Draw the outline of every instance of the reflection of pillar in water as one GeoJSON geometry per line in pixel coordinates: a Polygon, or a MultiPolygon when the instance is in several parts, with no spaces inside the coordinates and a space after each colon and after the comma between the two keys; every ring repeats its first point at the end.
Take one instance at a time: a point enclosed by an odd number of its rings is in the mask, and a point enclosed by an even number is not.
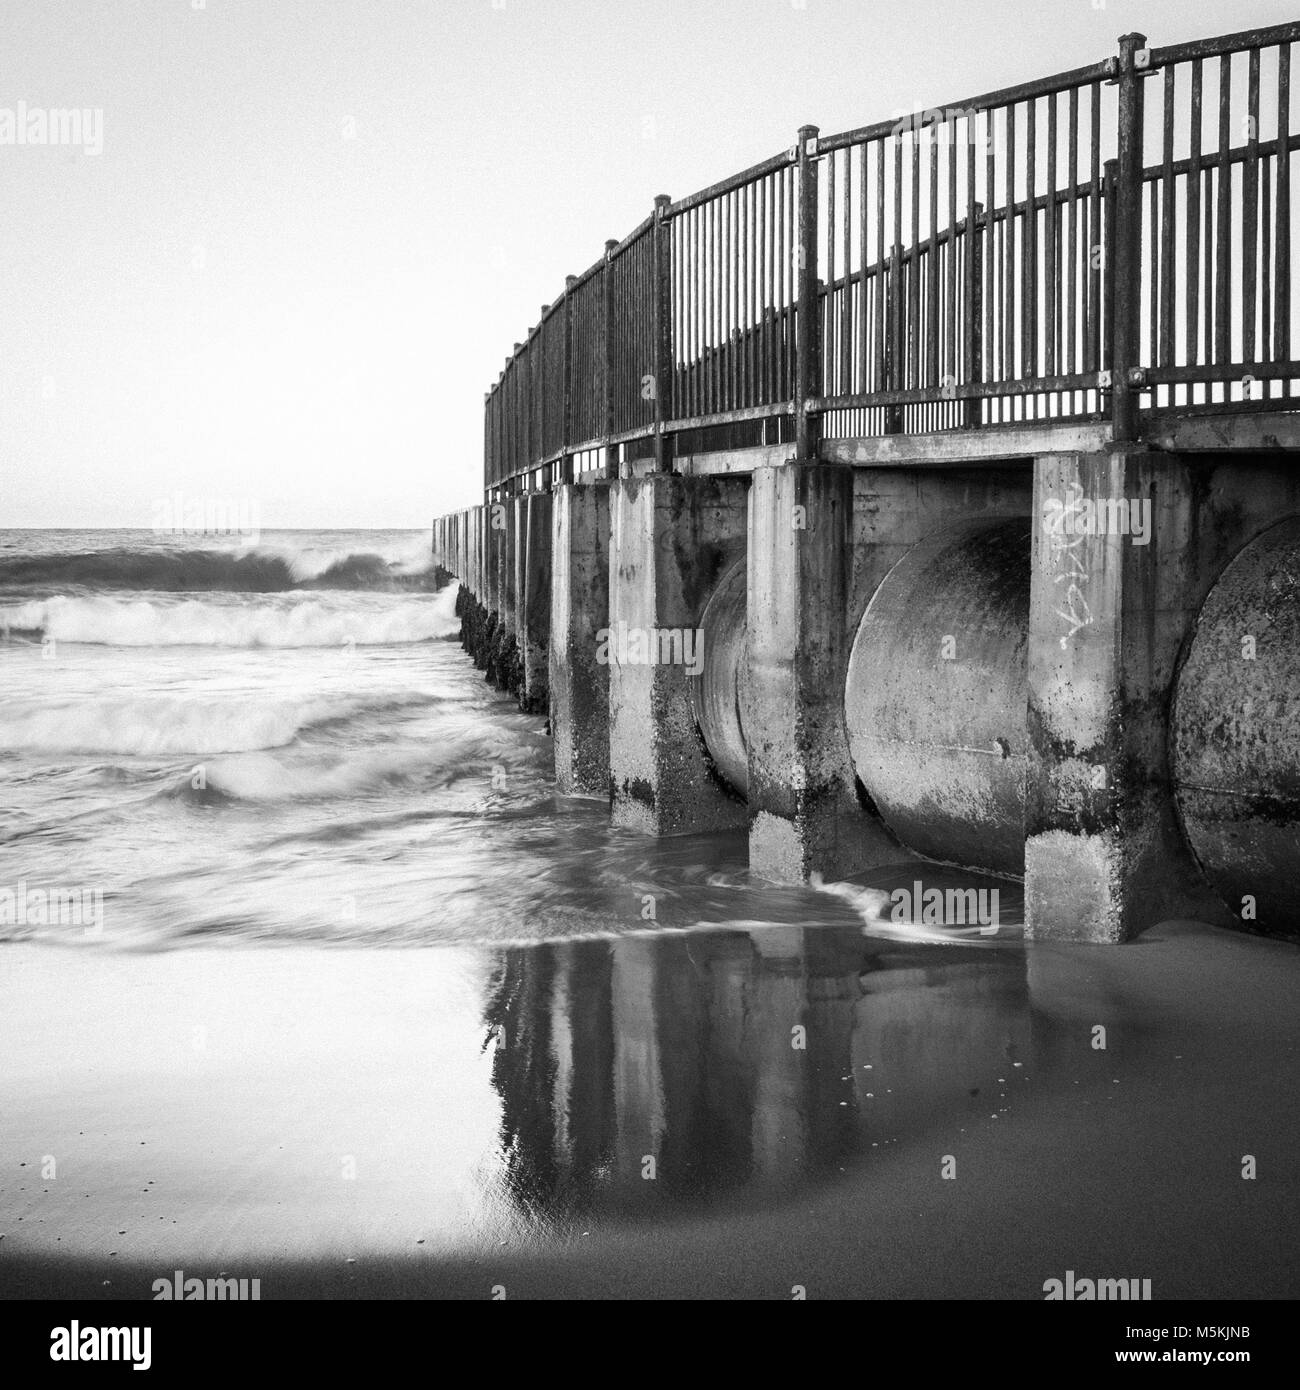
{"type": "Polygon", "coordinates": [[[807,1163],[809,1171],[838,1162],[857,1147],[857,1123],[855,1099],[851,1078],[851,1063],[857,1006],[863,992],[859,977],[864,964],[864,943],[859,929],[820,927],[805,932],[806,1007],[808,1048],[805,1090],[808,1118],[807,1163]]]}
{"type": "Polygon", "coordinates": [[[754,1175],[766,1181],[781,1182],[834,1161],[851,1147],[855,1138],[851,1086],[842,1079],[849,1071],[855,1005],[860,994],[858,975],[864,953],[861,933],[856,930],[786,928],[754,932],[753,942],[761,961],[758,994],[757,1058],[758,1076],[753,1122],[754,1175]]]}
{"type": "Polygon", "coordinates": [[[752,1021],[755,987],[753,950],[748,936],[737,932],[698,933],[668,941],[656,989],[667,1123],[662,1178],[673,1193],[698,1195],[744,1183],[752,1164],[750,1141],[753,1090],[752,1021]]]}
{"type": "Polygon", "coordinates": [[[802,957],[804,929],[790,925],[753,932],[752,942],[757,956],[760,982],[754,1033],[756,1078],[752,1133],[755,1172],[768,1180],[780,1180],[801,1172],[809,1138],[804,1090],[808,1066],[806,1046],[805,983],[802,957]]]}
{"type": "Polygon", "coordinates": [[[555,1145],[560,1181],[570,1200],[588,1204],[593,1197],[598,1173],[612,1155],[614,1115],[611,1076],[613,1053],[613,1023],[611,1003],[611,951],[605,942],[570,942],[554,946],[556,966],[551,1004],[551,1035],[555,1066],[555,1145]]]}
{"type": "Polygon", "coordinates": [[[589,1205],[612,1146],[613,1112],[610,1076],[613,1051],[610,1000],[610,955],[604,942],[586,942],[513,948],[502,953],[485,1014],[496,1041],[492,1067],[493,1082],[502,1098],[501,1158],[505,1182],[519,1205],[528,1211],[556,1215],[589,1205]]]}
{"type": "Polygon", "coordinates": [[[526,1210],[553,1209],[557,1176],[554,1148],[555,1061],[550,1047],[552,982],[555,954],[546,948],[514,948],[502,952],[484,1016],[496,1042],[492,1060],[492,1081],[502,1100],[500,1147],[505,1182],[518,1204],[526,1210]]]}
{"type": "Polygon", "coordinates": [[[665,1116],[655,1003],[656,966],[659,944],[650,938],[632,937],[612,944],[611,991],[614,1137],[614,1166],[621,1188],[637,1193],[645,1155],[654,1156],[657,1164],[662,1147],[665,1116]]]}

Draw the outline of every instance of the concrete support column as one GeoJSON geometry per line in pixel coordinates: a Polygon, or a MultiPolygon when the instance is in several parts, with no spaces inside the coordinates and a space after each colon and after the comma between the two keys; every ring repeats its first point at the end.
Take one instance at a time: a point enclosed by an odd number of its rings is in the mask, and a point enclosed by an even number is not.
{"type": "Polygon", "coordinates": [[[1195,542],[1198,490],[1176,459],[1157,458],[1133,445],[1103,453],[1048,456],[1035,463],[1028,678],[1029,760],[1026,796],[1026,929],[1032,939],[1119,942],[1168,917],[1191,916],[1217,923],[1225,918],[1186,848],[1173,805],[1167,746],[1167,705],[1178,656],[1206,583],[1195,542]]]}
{"type": "Polygon", "coordinates": [[[509,533],[510,501],[504,500],[489,507],[490,565],[491,565],[489,610],[497,619],[499,628],[506,602],[505,594],[508,572],[507,537],[509,533]]]}
{"type": "Polygon", "coordinates": [[[693,667],[703,667],[698,632],[700,619],[717,580],[744,554],[746,531],[746,483],[737,478],[654,475],[611,483],[610,629],[603,656],[609,663],[610,773],[614,822],[664,835],[745,825],[746,807],[717,774],[696,723],[692,694],[693,667]]]}
{"type": "Polygon", "coordinates": [[[551,537],[552,576],[548,670],[552,735],[555,749],[557,787],[564,794],[609,797],[609,665],[597,662],[598,632],[609,624],[609,552],[610,508],[609,485],[603,481],[588,485],[565,484],[554,490],[551,537]]]}
{"type": "Polygon", "coordinates": [[[553,506],[551,493],[533,493],[526,496],[518,545],[518,619],[516,631],[521,667],[520,703],[522,708],[535,713],[545,712],[548,707],[548,673],[551,612],[551,557],[553,506]]]}
{"type": "Polygon", "coordinates": [[[755,873],[781,882],[803,882],[815,871],[837,879],[866,867],[883,836],[861,811],[854,790],[854,775],[844,727],[844,690],[851,634],[846,631],[852,559],[853,469],[833,464],[793,464],[755,469],[750,490],[747,609],[749,662],[742,717],[748,747],[750,868],[755,873]]]}
{"type": "Polygon", "coordinates": [[[485,609],[490,605],[487,584],[488,566],[487,562],[488,510],[487,504],[482,504],[475,508],[474,542],[475,550],[474,579],[474,596],[485,609]]]}
{"type": "Polygon", "coordinates": [[[501,613],[506,633],[514,640],[518,619],[518,599],[522,592],[522,576],[520,572],[521,549],[520,538],[526,516],[527,498],[525,494],[509,498],[505,504],[505,528],[503,539],[501,590],[501,613]]]}

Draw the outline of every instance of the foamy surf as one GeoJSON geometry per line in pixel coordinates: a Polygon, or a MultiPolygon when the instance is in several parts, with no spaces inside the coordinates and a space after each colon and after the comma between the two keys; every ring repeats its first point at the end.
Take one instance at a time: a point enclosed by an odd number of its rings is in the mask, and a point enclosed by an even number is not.
{"type": "Polygon", "coordinates": [[[312,727],[323,726],[363,714],[425,705],[437,698],[423,693],[413,693],[400,698],[351,698],[240,696],[202,698],[153,694],[133,697],[18,702],[0,707],[0,748],[43,753],[98,753],[152,756],[236,753],[283,747],[312,727]]]}
{"type": "Polygon", "coordinates": [[[108,597],[57,597],[0,607],[0,633],[36,635],[62,642],[127,647],[212,646],[243,648],[290,648],[366,646],[416,643],[449,638],[460,629],[454,610],[456,587],[452,586],[431,597],[391,599],[382,607],[359,606],[353,601],[329,601],[318,599],[264,601],[254,606],[199,600],[173,601],[108,597]]]}
{"type": "Polygon", "coordinates": [[[204,769],[205,790],[243,801],[270,802],[347,797],[375,793],[404,784],[431,790],[448,787],[460,781],[473,780],[482,788],[491,789],[493,771],[501,783],[530,760],[528,751],[471,737],[447,740],[437,749],[415,745],[296,762],[261,750],[223,758],[204,769]]]}
{"type": "Polygon", "coordinates": [[[973,946],[1000,944],[998,926],[919,922],[894,916],[894,895],[886,890],[844,881],[827,882],[819,873],[813,873],[808,881],[811,889],[846,902],[862,920],[864,935],[899,942],[973,946]]]}

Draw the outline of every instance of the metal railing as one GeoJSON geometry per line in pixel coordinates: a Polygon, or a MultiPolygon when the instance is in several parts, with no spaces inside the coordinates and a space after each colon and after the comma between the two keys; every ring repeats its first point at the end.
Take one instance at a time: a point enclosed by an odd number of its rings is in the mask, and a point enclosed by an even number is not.
{"type": "Polygon", "coordinates": [[[1143,414],[1294,407],[1300,363],[1293,355],[1291,160],[1300,145],[1290,104],[1291,45],[1300,40],[1298,23],[1162,48],[1125,35],[1117,54],[1088,67],[827,138],[805,126],[790,149],[686,199],[657,198],[651,216],[567,287],[513,353],[486,401],[485,484],[490,494],[547,486],[589,465],[614,473],[622,455],[666,468],[684,437],[695,447],[788,441],[792,457],[814,458],[820,439],[972,428],[1029,421],[1109,419],[1117,439],[1133,439],[1143,414]]]}

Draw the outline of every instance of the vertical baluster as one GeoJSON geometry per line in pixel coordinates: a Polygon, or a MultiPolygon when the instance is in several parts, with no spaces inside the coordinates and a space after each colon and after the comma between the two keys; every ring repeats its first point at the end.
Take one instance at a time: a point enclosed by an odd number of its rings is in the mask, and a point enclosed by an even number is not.
{"type": "Polygon", "coordinates": [[[1101,91],[1099,82],[1091,85],[1090,130],[1091,161],[1090,165],[1091,189],[1089,208],[1089,231],[1087,251],[1089,271],[1087,279],[1087,336],[1084,371],[1092,373],[1101,369],[1101,272],[1099,260],[1102,240],[1101,216],[1104,180],[1101,158],[1100,117],[1101,91]]]}
{"type": "MultiPolygon", "coordinates": [[[[1079,369],[1078,339],[1079,251],[1078,155],[1079,133],[1078,106],[1078,87],[1072,87],[1069,92],[1067,126],[1067,224],[1066,257],[1067,264],[1065,350],[1063,367],[1066,374],[1075,375],[1079,369]]],[[[1071,415],[1081,408],[1078,393],[1072,392],[1069,398],[1071,415]]]]}
{"type": "MultiPolygon", "coordinates": [[[[1026,188],[1025,211],[1022,238],[1022,327],[1021,331],[1022,375],[1028,380],[1038,375],[1037,330],[1037,222],[1036,193],[1037,171],[1036,128],[1037,99],[1030,99],[1026,104],[1026,188]]],[[[1035,395],[1023,397],[1026,416],[1030,411],[1031,404],[1036,415],[1039,398],[1035,395]]]]}
{"type": "Polygon", "coordinates": [[[907,389],[915,390],[921,386],[920,339],[920,215],[921,169],[920,163],[921,129],[915,125],[912,131],[911,186],[911,211],[908,289],[907,389]]]}
{"type": "Polygon", "coordinates": [[[875,179],[876,183],[875,294],[874,301],[876,342],[872,390],[878,392],[889,390],[885,369],[886,359],[886,327],[887,285],[885,225],[886,183],[885,141],[883,137],[876,141],[875,179]]]}
{"type": "MultiPolygon", "coordinates": [[[[902,391],[904,379],[903,352],[904,337],[903,266],[903,227],[902,210],[903,188],[903,146],[901,131],[895,134],[893,239],[894,249],[891,266],[890,345],[889,367],[890,391],[902,391]]],[[[896,405],[890,407],[890,432],[899,432],[902,428],[902,408],[896,405]]]]}
{"type": "MultiPolygon", "coordinates": [[[[1003,359],[1004,374],[1008,380],[1015,380],[1019,373],[1015,349],[1016,307],[1016,246],[1015,147],[1016,109],[1014,103],[1007,106],[1007,154],[1005,176],[1006,219],[1004,229],[1004,251],[1005,259],[1004,282],[1003,327],[1004,338],[1003,359]]],[[[1017,411],[1017,402],[1008,400],[1007,404],[1013,416],[1017,411]]]]}
{"type": "Polygon", "coordinates": [[[925,385],[932,390],[938,387],[940,374],[939,309],[940,299],[938,229],[939,205],[939,156],[938,123],[933,123],[926,126],[929,169],[929,215],[927,268],[928,272],[926,323],[926,348],[925,385]]]}
{"type": "MultiPolygon", "coordinates": [[[[1288,362],[1291,356],[1290,337],[1290,198],[1290,148],[1289,85],[1290,43],[1284,43],[1279,46],[1278,71],[1277,118],[1278,153],[1274,243],[1277,269],[1274,277],[1273,356],[1276,362],[1288,362]]],[[[1290,396],[1293,391],[1292,381],[1288,376],[1284,394],[1290,396]]]]}
{"type": "Polygon", "coordinates": [[[778,357],[778,382],[777,399],[787,401],[792,395],[789,372],[790,308],[791,299],[789,289],[793,241],[790,235],[790,221],[789,217],[791,173],[788,165],[781,170],[777,186],[778,215],[777,220],[777,323],[776,342],[778,357]]]}
{"type": "MultiPolygon", "coordinates": [[[[1185,363],[1192,368],[1201,362],[1199,342],[1200,301],[1199,296],[1201,275],[1200,260],[1200,215],[1202,128],[1202,60],[1198,58],[1192,63],[1189,129],[1189,153],[1186,204],[1185,363]]],[[[1194,387],[1189,383],[1184,394],[1184,404],[1191,404],[1194,396],[1194,387]]]]}
{"type": "Polygon", "coordinates": [[[798,292],[797,281],[797,261],[799,238],[795,200],[797,176],[795,167],[786,170],[786,210],[785,214],[786,242],[785,268],[786,282],[784,329],[783,334],[786,372],[783,394],[793,402],[796,394],[797,350],[795,307],[798,292]]]}
{"type": "MultiPolygon", "coordinates": [[[[957,152],[957,116],[955,112],[948,115],[948,191],[947,234],[944,291],[946,343],[945,372],[950,384],[955,385],[959,377],[959,357],[957,341],[957,321],[959,289],[957,254],[957,152]]],[[[945,418],[945,426],[954,423],[945,418]]]]}
{"type": "Polygon", "coordinates": [[[1242,315],[1242,361],[1251,365],[1256,359],[1256,333],[1259,175],[1259,104],[1260,56],[1258,48],[1251,48],[1248,58],[1247,126],[1242,182],[1243,188],[1241,279],[1242,315]]]}
{"type": "Polygon", "coordinates": [[[1176,64],[1166,65],[1164,77],[1163,142],[1163,167],[1161,185],[1161,220],[1160,224],[1161,262],[1161,291],[1159,349],[1151,358],[1160,366],[1167,367],[1174,364],[1175,309],[1174,289],[1175,281],[1175,248],[1174,244],[1175,198],[1174,157],[1175,74],[1176,64]]]}
{"type": "MultiPolygon", "coordinates": [[[[1261,243],[1260,254],[1260,280],[1259,301],[1261,318],[1259,344],[1261,356],[1266,356],[1272,341],[1271,311],[1272,307],[1272,250],[1271,239],[1272,169],[1271,162],[1266,158],[1261,161],[1260,172],[1261,181],[1259,230],[1261,243]]],[[[1266,381],[1263,390],[1265,396],[1270,397],[1274,394],[1272,384],[1266,381]]]]}
{"type": "MultiPolygon", "coordinates": [[[[1053,377],[1058,371],[1058,302],[1060,291],[1058,264],[1058,206],[1057,199],[1058,93],[1047,96],[1047,200],[1044,218],[1044,349],[1045,353],[1044,374],[1053,377]]],[[[1048,397],[1048,414],[1060,402],[1054,393],[1048,397]]]]}
{"type": "Polygon", "coordinates": [[[746,185],[746,195],[749,201],[750,217],[750,250],[747,285],[748,301],[747,325],[747,355],[749,363],[749,405],[756,405],[759,399],[757,291],[759,280],[759,256],[761,248],[761,233],[756,183],[746,185]]]}
{"type": "MultiPolygon", "coordinates": [[[[1215,308],[1215,366],[1226,365],[1230,360],[1231,264],[1231,165],[1229,160],[1230,140],[1231,56],[1223,53],[1220,58],[1217,214],[1215,308]]],[[[1230,392],[1225,388],[1224,399],[1230,398],[1230,392]]]]}
{"type": "MultiPolygon", "coordinates": [[[[996,147],[996,112],[991,107],[986,113],[986,132],[987,136],[985,189],[986,207],[983,267],[987,280],[984,289],[985,318],[983,344],[988,355],[985,363],[987,379],[999,379],[1000,332],[996,316],[998,311],[997,275],[1000,259],[997,240],[996,147]]],[[[995,400],[990,400],[990,420],[998,419],[1000,408],[995,400]]]]}
{"type": "Polygon", "coordinates": [[[859,273],[857,341],[858,351],[857,366],[849,389],[861,395],[869,390],[867,373],[868,353],[868,300],[867,271],[869,256],[867,183],[868,179],[867,145],[857,146],[859,153],[858,210],[860,263],[859,273]]]}
{"type": "Polygon", "coordinates": [[[976,187],[976,122],[980,115],[972,110],[966,117],[966,187],[965,248],[963,264],[963,340],[960,371],[963,380],[968,384],[973,382],[973,359],[975,342],[980,329],[974,310],[975,270],[976,258],[974,254],[976,238],[981,235],[975,221],[976,187]]]}
{"type": "Polygon", "coordinates": [[[1136,348],[1139,363],[1143,361],[1155,363],[1159,347],[1161,288],[1165,269],[1161,238],[1159,234],[1161,213],[1159,180],[1153,179],[1147,184],[1149,209],[1147,219],[1151,251],[1148,296],[1147,335],[1148,355],[1143,358],[1140,331],[1136,348]]]}
{"type": "MultiPolygon", "coordinates": [[[[767,213],[767,285],[764,314],[767,337],[767,363],[764,388],[766,402],[770,404],[780,399],[779,365],[778,292],[780,270],[779,255],[780,182],[782,173],[778,169],[769,176],[765,190],[767,213]]],[[[764,439],[768,438],[769,425],[764,425],[764,439]]]]}
{"type": "Polygon", "coordinates": [[[843,151],[844,177],[842,265],[842,277],[840,331],[841,365],[839,391],[843,394],[852,393],[852,325],[853,321],[850,271],[851,259],[852,197],[852,148],[847,148],[843,151]]]}

